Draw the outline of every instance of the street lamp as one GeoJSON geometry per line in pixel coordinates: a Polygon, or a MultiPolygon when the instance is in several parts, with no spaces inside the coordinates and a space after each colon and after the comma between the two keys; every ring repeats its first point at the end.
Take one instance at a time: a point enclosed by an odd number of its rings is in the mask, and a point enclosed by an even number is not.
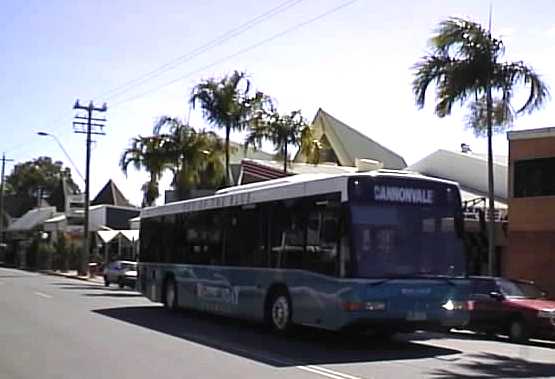
{"type": "Polygon", "coordinates": [[[85,181],[84,177],[83,176],[72,159],[67,152],[57,137],[53,134],[48,133],[46,132],[40,131],[36,133],[40,136],[48,136],[53,138],[57,143],[69,161],[72,165],[76,172],[83,181],[85,181]]]}

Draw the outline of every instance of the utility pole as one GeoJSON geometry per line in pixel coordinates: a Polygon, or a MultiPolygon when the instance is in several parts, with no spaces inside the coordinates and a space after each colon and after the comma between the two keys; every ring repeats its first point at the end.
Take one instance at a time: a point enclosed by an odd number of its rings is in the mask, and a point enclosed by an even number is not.
{"type": "Polygon", "coordinates": [[[4,184],[5,166],[6,162],[10,162],[14,160],[5,158],[5,153],[3,153],[2,158],[2,163],[0,179],[0,245],[4,244],[4,184]]]}
{"type": "Polygon", "coordinates": [[[102,107],[95,107],[92,101],[86,106],[80,105],[77,99],[72,109],[85,111],[85,116],[77,115],[74,118],[73,126],[75,133],[86,134],[86,163],[85,186],[84,218],[83,247],[80,259],[79,270],[79,275],[88,275],[89,271],[88,265],[89,257],[89,211],[90,193],[89,189],[90,185],[90,164],[92,135],[106,135],[103,130],[104,126],[105,118],[97,118],[93,117],[93,112],[107,112],[107,106],[105,102],[102,107]]]}

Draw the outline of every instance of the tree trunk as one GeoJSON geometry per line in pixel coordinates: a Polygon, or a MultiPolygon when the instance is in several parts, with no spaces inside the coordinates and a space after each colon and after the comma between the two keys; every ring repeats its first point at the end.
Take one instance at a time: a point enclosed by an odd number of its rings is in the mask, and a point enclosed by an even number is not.
{"type": "Polygon", "coordinates": [[[495,222],[494,186],[493,159],[492,134],[492,111],[493,105],[491,89],[489,82],[488,83],[488,87],[486,92],[487,112],[487,128],[488,150],[488,200],[489,198],[488,211],[489,218],[488,225],[488,262],[489,275],[493,276],[497,274],[495,269],[496,265],[496,260],[495,251],[496,247],[495,222]]]}
{"type": "Polygon", "coordinates": [[[283,171],[286,176],[287,174],[287,149],[287,143],[284,143],[284,162],[283,171]]]}
{"type": "Polygon", "coordinates": [[[229,149],[230,135],[231,127],[228,125],[226,128],[225,150],[225,171],[226,169],[225,178],[226,186],[230,186],[230,153],[229,149]]]}

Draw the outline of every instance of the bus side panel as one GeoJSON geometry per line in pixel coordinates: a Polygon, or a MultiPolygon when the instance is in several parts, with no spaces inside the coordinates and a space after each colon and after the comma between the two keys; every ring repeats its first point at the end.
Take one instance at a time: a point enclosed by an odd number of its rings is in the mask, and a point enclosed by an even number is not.
{"type": "Polygon", "coordinates": [[[343,313],[340,305],[340,298],[339,294],[350,290],[350,285],[335,278],[323,275],[299,270],[300,271],[289,271],[286,281],[289,285],[289,289],[293,308],[293,322],[299,324],[314,326],[326,329],[338,329],[345,321],[343,313]]]}

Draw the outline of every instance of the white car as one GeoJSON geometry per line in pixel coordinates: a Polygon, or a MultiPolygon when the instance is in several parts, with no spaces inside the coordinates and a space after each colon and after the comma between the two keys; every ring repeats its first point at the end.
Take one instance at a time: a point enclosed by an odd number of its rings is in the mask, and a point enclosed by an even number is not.
{"type": "Polygon", "coordinates": [[[105,286],[108,287],[112,283],[117,283],[121,289],[127,286],[132,288],[136,288],[135,287],[137,276],[137,263],[132,261],[119,260],[109,263],[105,268],[103,273],[105,286]]]}

